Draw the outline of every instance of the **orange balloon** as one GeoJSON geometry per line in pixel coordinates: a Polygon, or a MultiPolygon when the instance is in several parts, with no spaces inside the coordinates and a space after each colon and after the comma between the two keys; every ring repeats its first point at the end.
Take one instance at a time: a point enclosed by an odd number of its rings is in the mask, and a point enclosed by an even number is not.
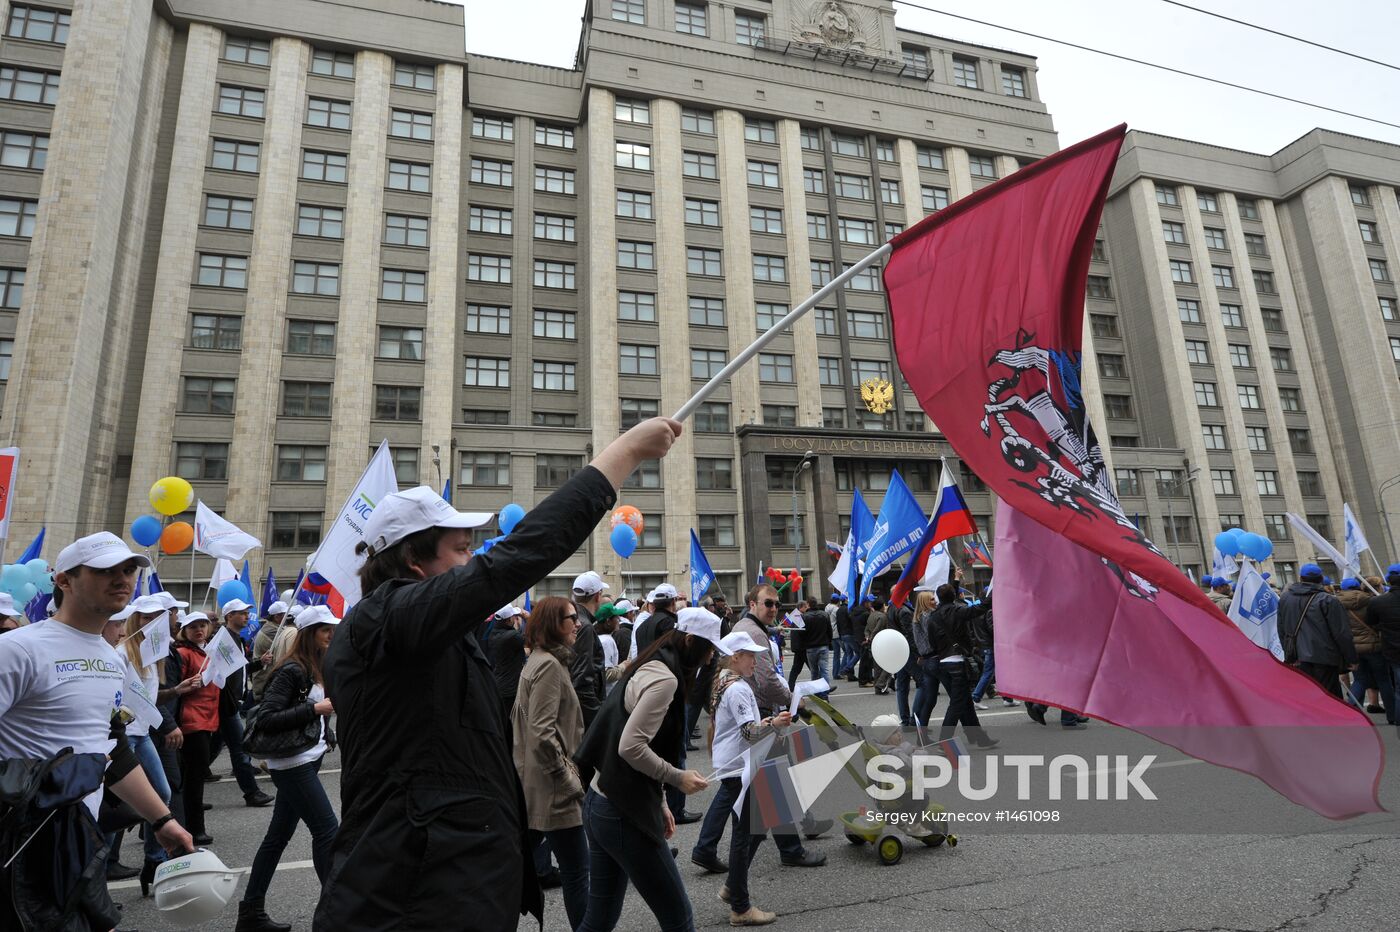
{"type": "Polygon", "coordinates": [[[163,529],[160,539],[160,547],[165,554],[173,554],[181,552],[189,548],[194,541],[194,530],[188,522],[174,522],[163,529]]]}
{"type": "Polygon", "coordinates": [[[615,528],[620,524],[627,524],[640,536],[643,530],[644,524],[642,513],[636,507],[628,505],[616,508],[610,518],[610,528],[615,528]]]}

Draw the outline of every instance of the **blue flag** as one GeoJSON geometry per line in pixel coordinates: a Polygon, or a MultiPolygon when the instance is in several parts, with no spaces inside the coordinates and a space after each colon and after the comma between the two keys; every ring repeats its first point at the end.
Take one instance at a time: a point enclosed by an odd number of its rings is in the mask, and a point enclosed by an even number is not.
{"type": "Polygon", "coordinates": [[[133,591],[128,604],[134,603],[134,601],[142,595],[142,578],[144,574],[144,570],[141,570],[138,574],[138,578],[134,586],[133,591]]]}
{"type": "Polygon", "coordinates": [[[264,584],[262,596],[259,607],[259,616],[265,618],[272,603],[278,600],[278,594],[272,569],[269,566],[264,584]]]}
{"type": "Polygon", "coordinates": [[[442,497],[448,504],[452,504],[451,480],[449,478],[444,485],[442,493],[442,497]]]}
{"type": "Polygon", "coordinates": [[[884,569],[892,565],[918,545],[926,530],[928,519],[896,469],[893,473],[872,532],[866,543],[866,563],[860,589],[861,599],[869,593],[871,582],[884,569]]]}
{"type": "Polygon", "coordinates": [[[848,598],[856,599],[856,589],[861,567],[867,552],[866,545],[873,533],[875,521],[859,490],[853,492],[851,513],[850,532],[854,548],[854,558],[850,561],[849,576],[845,591],[848,598]]]}
{"type": "Polygon", "coordinates": [[[532,610],[532,603],[531,594],[528,589],[525,594],[523,609],[527,613],[532,610]]]}
{"type": "Polygon", "coordinates": [[[46,527],[42,527],[37,536],[20,556],[16,562],[22,564],[40,557],[46,532],[46,527]]]}
{"type": "Polygon", "coordinates": [[[250,565],[248,560],[244,558],[242,569],[239,578],[245,587],[251,599],[252,596],[251,577],[250,565]]]}
{"type": "Polygon", "coordinates": [[[715,579],[713,571],[697,537],[695,530],[691,528],[690,535],[691,544],[690,561],[690,578],[691,600],[692,604],[699,604],[715,579]]]}
{"type": "Polygon", "coordinates": [[[164,591],[163,586],[155,570],[153,569],[148,579],[147,590],[147,594],[153,595],[158,592],[164,591]]]}

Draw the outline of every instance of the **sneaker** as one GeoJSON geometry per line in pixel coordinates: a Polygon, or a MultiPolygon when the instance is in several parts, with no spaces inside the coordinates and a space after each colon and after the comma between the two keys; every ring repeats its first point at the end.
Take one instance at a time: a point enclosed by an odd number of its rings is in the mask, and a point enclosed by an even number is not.
{"type": "Polygon", "coordinates": [[[1004,706],[1009,707],[1014,707],[1019,704],[1016,700],[1009,698],[1003,697],[1002,701],[1004,706]]]}
{"type": "Polygon", "coordinates": [[[274,797],[259,790],[252,793],[245,795],[245,806],[257,808],[265,807],[271,805],[274,801],[274,797]]]}
{"type": "Polygon", "coordinates": [[[781,862],[784,866],[805,867],[817,867],[824,866],[827,862],[826,854],[809,851],[804,851],[800,856],[792,857],[785,855],[781,856],[781,862]]]}
{"type": "Polygon", "coordinates": [[[209,783],[213,783],[218,782],[222,779],[222,775],[212,772],[208,772],[204,778],[204,782],[209,783]]]}
{"type": "Polygon", "coordinates": [[[1086,727],[1086,724],[1082,721],[1077,719],[1061,723],[1061,727],[1064,729],[1082,729],[1086,727]]]}
{"type": "Polygon", "coordinates": [[[771,924],[776,920],[776,913],[764,911],[752,906],[744,914],[736,913],[731,910],[729,918],[729,926],[734,927],[759,926],[771,924]]]}
{"type": "Polygon", "coordinates": [[[549,872],[538,877],[539,882],[541,889],[556,889],[562,887],[562,879],[559,869],[551,869],[549,872]]]}
{"type": "Polygon", "coordinates": [[[728,866],[718,860],[716,855],[704,856],[700,854],[692,853],[691,859],[692,863],[703,869],[707,872],[717,874],[728,872],[728,866]]]}
{"type": "Polygon", "coordinates": [[[987,711],[990,707],[984,703],[980,702],[974,702],[975,708],[981,711],[987,711]]]}
{"type": "Polygon", "coordinates": [[[1374,714],[1386,711],[1382,705],[1373,703],[1366,706],[1366,712],[1374,714]]]}
{"type": "Polygon", "coordinates": [[[1027,713],[1031,720],[1041,725],[1046,725],[1045,714],[1046,709],[1032,704],[1027,704],[1026,709],[1027,713]]]}

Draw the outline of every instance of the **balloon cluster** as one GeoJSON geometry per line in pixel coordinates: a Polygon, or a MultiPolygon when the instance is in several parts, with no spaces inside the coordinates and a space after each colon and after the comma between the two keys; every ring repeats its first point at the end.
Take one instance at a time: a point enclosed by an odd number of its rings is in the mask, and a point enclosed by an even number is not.
{"type": "Polygon", "coordinates": [[[53,592],[53,577],[47,562],[37,558],[27,562],[5,565],[0,570],[0,591],[9,594],[18,606],[25,606],[39,594],[49,594],[53,592]]]}
{"type": "Polygon", "coordinates": [[[162,527],[161,522],[153,516],[143,515],[134,520],[130,528],[131,537],[138,545],[149,548],[159,543],[161,550],[168,555],[182,552],[190,547],[194,539],[194,529],[189,523],[181,521],[162,527]]]}
{"type": "Polygon", "coordinates": [[[1257,562],[1268,559],[1272,554],[1274,549],[1273,544],[1266,536],[1252,533],[1240,528],[1232,528],[1219,534],[1215,539],[1215,546],[1223,554],[1229,556],[1242,555],[1257,562]]]}
{"type": "Polygon", "coordinates": [[[775,587],[780,595],[784,589],[790,587],[793,593],[802,586],[803,578],[798,570],[784,571],[770,566],[764,571],[764,575],[775,587]]]}
{"type": "Polygon", "coordinates": [[[634,552],[638,545],[644,526],[643,516],[639,509],[630,505],[617,507],[610,517],[610,543],[615,552],[623,559],[628,559],[634,552]]]}
{"type": "Polygon", "coordinates": [[[226,604],[235,599],[252,604],[252,594],[248,586],[238,579],[226,581],[220,585],[216,593],[216,603],[221,611],[226,604]]]}

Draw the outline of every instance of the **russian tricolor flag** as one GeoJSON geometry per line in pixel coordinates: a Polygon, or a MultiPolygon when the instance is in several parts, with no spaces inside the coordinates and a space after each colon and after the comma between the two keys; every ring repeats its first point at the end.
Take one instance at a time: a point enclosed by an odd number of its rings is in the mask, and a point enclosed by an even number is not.
{"type": "Polygon", "coordinates": [[[891,589],[891,606],[898,607],[905,602],[914,588],[923,579],[932,553],[939,544],[954,537],[977,533],[977,526],[962,494],[945,463],[943,468],[939,492],[929,523],[916,551],[912,554],[900,578],[891,589]]]}

